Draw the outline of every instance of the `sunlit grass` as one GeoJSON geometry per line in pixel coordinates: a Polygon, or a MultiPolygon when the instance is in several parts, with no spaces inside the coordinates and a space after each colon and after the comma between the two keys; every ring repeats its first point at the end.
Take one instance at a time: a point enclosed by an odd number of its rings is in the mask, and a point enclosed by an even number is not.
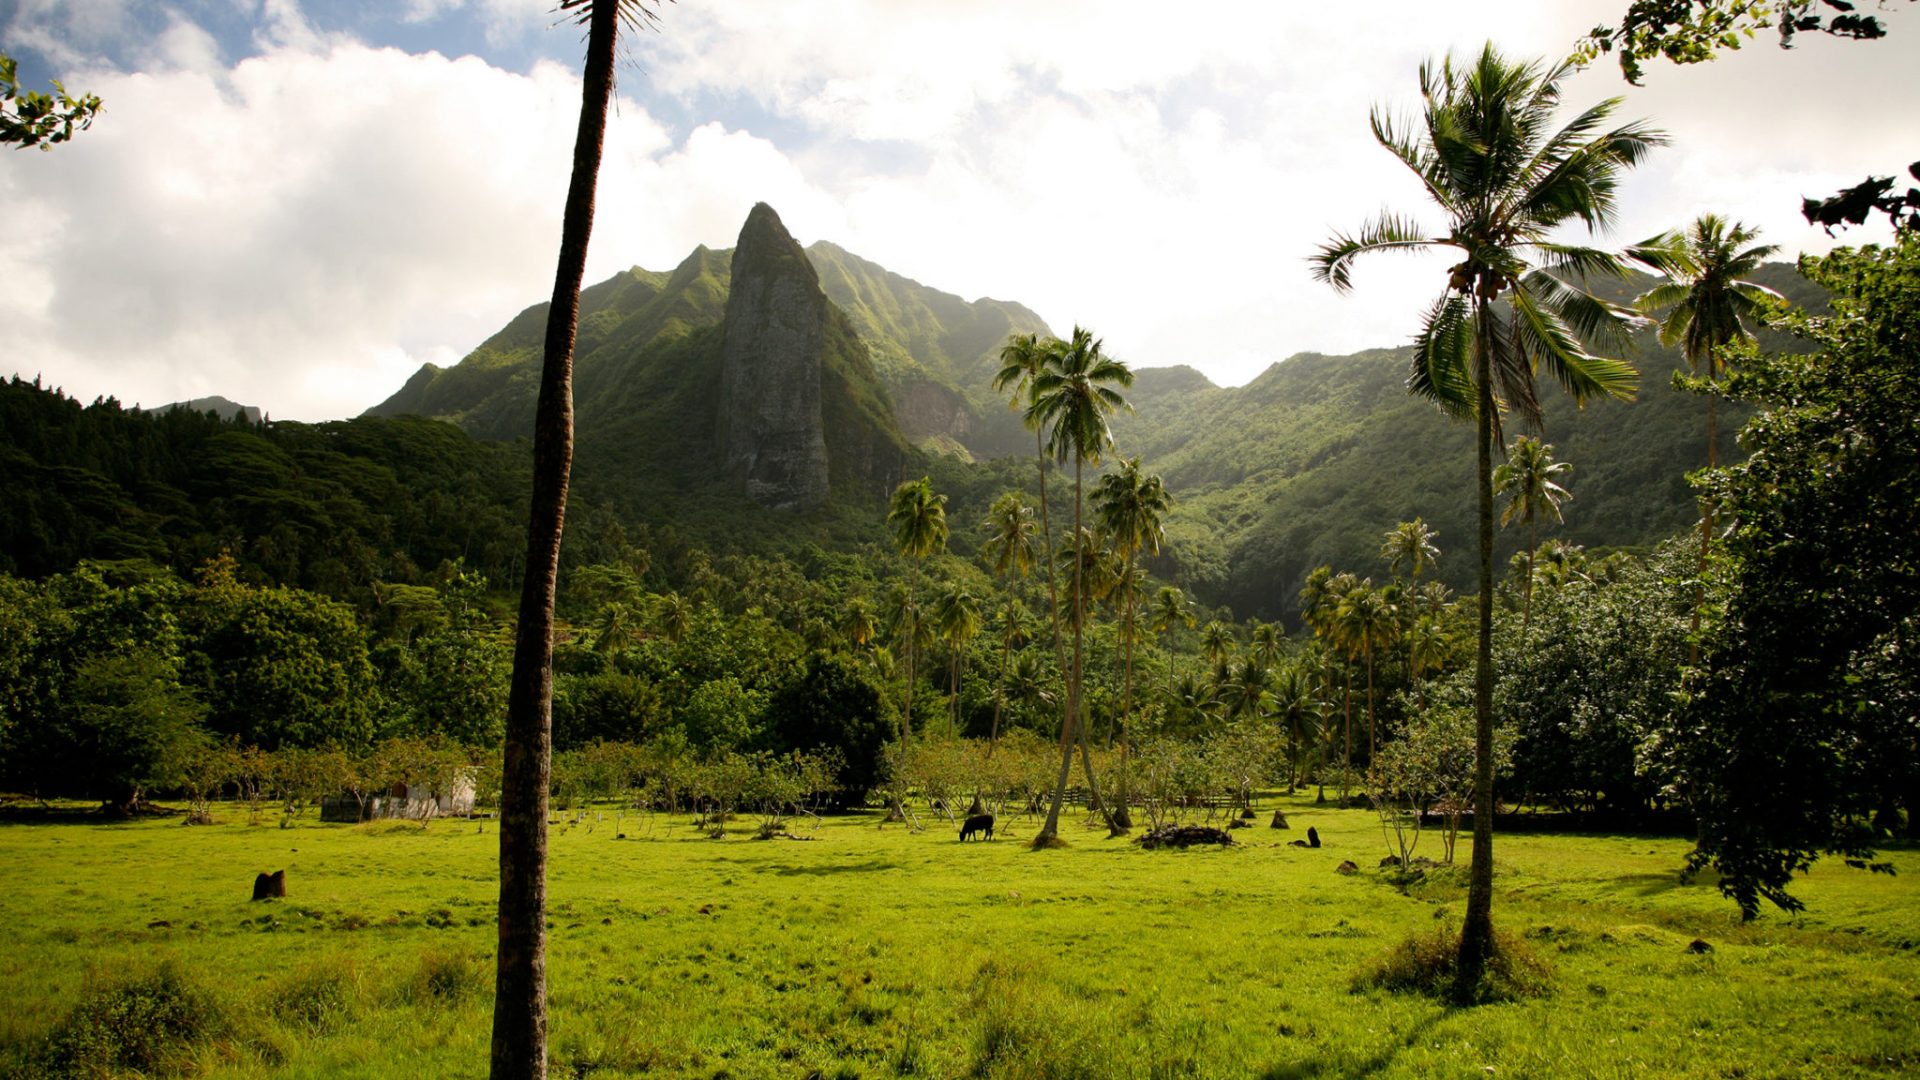
{"type": "MultiPolygon", "coordinates": [[[[1148,852],[1075,823],[1066,850],[1029,851],[1035,821],[1003,821],[999,840],[961,845],[944,823],[919,834],[859,816],[796,829],[806,840],[753,841],[744,819],[724,841],[706,840],[680,819],[605,818],[553,831],[551,974],[555,1076],[1473,1076],[1894,1075],[1920,1068],[1920,889],[1909,872],[1889,879],[1822,863],[1801,889],[1811,911],[1744,924],[1709,883],[1679,884],[1685,841],[1628,837],[1500,837],[1497,920],[1552,968],[1546,995],[1461,1011],[1419,995],[1353,989],[1358,974],[1402,943],[1458,919],[1465,871],[1443,868],[1403,890],[1375,867],[1385,851],[1372,815],[1284,800],[1293,830],[1238,829],[1232,849],[1148,852]],[[1284,846],[1312,824],[1326,843],[1317,851],[1284,846]]],[[[0,996],[0,1076],[33,1062],[77,1007],[169,965],[218,1004],[217,1022],[166,1060],[204,1076],[481,1076],[487,1055],[497,834],[492,824],[440,820],[429,827],[251,826],[230,810],[220,824],[12,825],[0,827],[0,996]],[[286,900],[249,903],[253,874],[286,868],[286,900]]]]}

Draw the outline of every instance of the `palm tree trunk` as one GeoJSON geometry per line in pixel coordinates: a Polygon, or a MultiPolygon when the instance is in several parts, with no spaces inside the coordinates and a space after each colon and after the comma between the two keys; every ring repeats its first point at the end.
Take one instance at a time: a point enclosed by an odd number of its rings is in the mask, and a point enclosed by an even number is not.
{"type": "MultiPolygon", "coordinates": [[[[1690,623],[1689,666],[1698,666],[1698,637],[1704,598],[1704,576],[1706,571],[1715,509],[1714,502],[1710,494],[1703,501],[1698,567],[1693,610],[1690,623]]],[[[1707,430],[1708,469],[1717,468],[1717,417],[1715,397],[1711,393],[1708,397],[1707,430]]]]}
{"type": "Polygon", "coordinates": [[[552,299],[548,317],[535,422],[533,482],[523,582],[517,622],[503,760],[496,986],[490,1061],[494,1080],[543,1080],[547,1070],[546,947],[546,828],[551,771],[551,715],[554,602],[572,459],[573,428],[571,375],[579,312],[579,297],[594,214],[595,192],[613,80],[618,5],[602,1],[591,13],[580,113],[552,299]]]}
{"type": "Polygon", "coordinates": [[[1117,785],[1117,805],[1108,815],[1116,828],[1126,829],[1131,827],[1127,781],[1130,758],[1130,731],[1134,633],[1136,629],[1134,623],[1136,592],[1133,582],[1135,552],[1129,550],[1123,581],[1127,590],[1123,619],[1125,638],[1125,650],[1122,711],[1119,738],[1121,752],[1117,785]]]}
{"type": "Polygon", "coordinates": [[[1374,668],[1371,639],[1369,639],[1366,646],[1367,687],[1368,729],[1369,738],[1368,747],[1369,754],[1368,761],[1370,769],[1376,758],[1376,723],[1374,681],[1374,668]]]}
{"type": "Polygon", "coordinates": [[[1527,559],[1527,576],[1523,596],[1523,636],[1530,628],[1530,609],[1535,573],[1535,563],[1538,548],[1537,539],[1537,522],[1529,511],[1528,517],[1529,533],[1529,549],[1527,559]]]}
{"type": "Polygon", "coordinates": [[[960,695],[963,660],[961,647],[956,645],[951,667],[951,700],[949,734],[949,738],[956,737],[960,706],[960,695]]]}
{"type": "Polygon", "coordinates": [[[1352,727],[1351,723],[1352,685],[1352,671],[1351,656],[1347,656],[1343,665],[1345,677],[1343,712],[1343,771],[1341,783],[1341,803],[1343,808],[1348,800],[1351,769],[1352,727]]]}
{"type": "Polygon", "coordinates": [[[1477,390],[1477,456],[1476,489],[1478,517],[1479,567],[1478,630],[1475,676],[1476,753],[1473,830],[1468,899],[1462,926],[1455,995],[1465,1001],[1477,994],[1493,944],[1492,901],[1493,731],[1491,700],[1494,681],[1491,650],[1493,602],[1493,536],[1492,457],[1494,405],[1490,383],[1492,316],[1487,300],[1476,301],[1475,381],[1477,390]]]}
{"type": "Polygon", "coordinates": [[[1006,690],[1006,680],[1012,645],[1013,598],[1010,591],[1007,616],[1008,631],[1003,640],[1003,658],[996,686],[994,713],[987,756],[990,759],[997,745],[997,735],[1001,720],[1006,690]]]}

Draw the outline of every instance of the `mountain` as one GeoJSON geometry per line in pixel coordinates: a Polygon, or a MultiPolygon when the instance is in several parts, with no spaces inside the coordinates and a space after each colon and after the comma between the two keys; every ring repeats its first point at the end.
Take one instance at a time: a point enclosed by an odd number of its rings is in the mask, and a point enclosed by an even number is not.
{"type": "Polygon", "coordinates": [[[251,423],[261,423],[265,415],[259,407],[241,405],[218,395],[167,404],[150,411],[158,413],[182,409],[197,413],[212,412],[225,419],[242,417],[251,423]]]}
{"type": "MultiPolygon", "coordinates": [[[[1031,455],[1034,439],[991,386],[999,349],[1009,334],[1050,331],[1033,311],[1005,300],[966,300],[908,279],[823,240],[801,251],[770,208],[757,206],[732,252],[698,248],[669,274],[634,268],[585,291],[576,372],[577,486],[632,522],[666,524],[711,543],[752,548],[857,544],[880,536],[879,497],[908,472],[930,471],[951,494],[956,549],[965,552],[988,501],[1007,485],[1032,486],[1032,468],[966,462],[1031,455]],[[795,528],[767,529],[759,510],[797,515],[795,528]]],[[[1298,353],[1241,387],[1218,387],[1190,366],[1141,369],[1129,394],[1135,411],[1115,418],[1116,451],[1163,475],[1176,499],[1166,551],[1154,571],[1243,616],[1289,616],[1307,572],[1323,563],[1381,577],[1380,537],[1397,522],[1421,515],[1441,533],[1440,577],[1458,589],[1471,586],[1471,431],[1405,394],[1405,347],[1338,356],[1298,353]]],[[[1580,411],[1549,389],[1544,436],[1574,469],[1565,525],[1539,531],[1593,548],[1648,545],[1691,526],[1698,510],[1684,475],[1704,463],[1704,400],[1672,385],[1683,360],[1646,331],[1636,339],[1642,389],[1634,402],[1597,402],[1580,411]]],[[[512,438],[530,429],[546,305],[525,311],[452,369],[424,368],[373,415],[417,413],[446,419],[485,439],[512,438]]],[[[1806,306],[1823,301],[1789,266],[1769,265],[1756,277],[1806,306]]],[[[1721,427],[1723,460],[1739,453],[1732,436],[1747,413],[1727,407],[1721,427]]],[[[1652,283],[1644,276],[1608,286],[1609,298],[1625,302],[1652,283]]],[[[1502,560],[1526,540],[1516,529],[1499,536],[1502,560]]]]}
{"type": "MultiPolygon", "coordinates": [[[[1169,526],[1168,555],[1154,568],[1212,602],[1230,604],[1237,614],[1274,618],[1293,614],[1305,575],[1321,564],[1383,577],[1382,535],[1396,523],[1419,515],[1439,531],[1440,578],[1456,589],[1472,588],[1473,471],[1471,425],[1451,421],[1404,389],[1410,351],[1405,347],[1338,356],[1304,353],[1274,364],[1244,387],[1219,388],[1188,368],[1142,370],[1130,394],[1135,412],[1114,419],[1117,454],[1136,456],[1162,474],[1177,500],[1169,526]]],[[[1542,526],[1538,533],[1594,548],[1650,545],[1697,522],[1697,505],[1685,473],[1705,465],[1704,398],[1674,387],[1674,374],[1685,367],[1680,351],[1661,346],[1651,330],[1637,334],[1629,358],[1641,371],[1639,394],[1630,402],[1600,401],[1579,410],[1554,389],[1543,390],[1544,437],[1573,469],[1564,526],[1542,526]]],[[[1802,307],[1824,307],[1824,295],[1785,264],[1769,264],[1753,276],[1802,307]]],[[[1736,432],[1751,410],[1721,404],[1720,460],[1738,459],[1736,432]]],[[[1638,276],[1596,290],[1622,304],[1652,285],[1655,279],[1638,276]]],[[[1518,527],[1499,532],[1496,557],[1503,561],[1523,546],[1527,535],[1518,527]]],[[[1762,330],[1763,348],[1793,349],[1793,341],[1762,330]]],[[[1510,421],[1507,439],[1527,432],[1510,421]]]]}
{"type": "MultiPolygon", "coordinates": [[[[866,344],[847,316],[826,298],[815,269],[770,206],[755,206],[731,252],[699,247],[669,274],[633,268],[583,291],[575,364],[575,485],[635,520],[673,523],[697,536],[736,538],[739,523],[769,508],[797,514],[817,532],[849,538],[872,531],[861,526],[902,474],[909,450],[866,344]]],[[[452,368],[422,367],[397,394],[368,411],[373,417],[417,414],[448,420],[483,439],[513,438],[531,430],[547,304],[528,308],[452,368]]]]}

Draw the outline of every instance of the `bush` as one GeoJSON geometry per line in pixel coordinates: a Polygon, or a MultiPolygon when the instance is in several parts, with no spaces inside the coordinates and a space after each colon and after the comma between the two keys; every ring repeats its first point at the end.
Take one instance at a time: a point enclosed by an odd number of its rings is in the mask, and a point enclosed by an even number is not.
{"type": "Polygon", "coordinates": [[[415,976],[406,987],[406,997],[416,1004],[454,1003],[479,994],[488,986],[486,974],[472,957],[464,954],[435,949],[423,953],[415,976]]]}
{"type": "Polygon", "coordinates": [[[326,1031],[353,1017],[360,1004],[360,977],[356,966],[347,958],[335,956],[312,962],[293,972],[276,987],[269,1001],[270,1009],[277,1019],[319,1031],[326,1031]]]}
{"type": "Polygon", "coordinates": [[[168,962],[149,972],[93,992],[80,1002],[50,1036],[43,1057],[44,1073],[51,1076],[90,1076],[117,1070],[168,1071],[195,1046],[209,1040],[230,1026],[223,1007],[211,994],[191,981],[175,964],[168,962]]]}
{"type": "MultiPolygon", "coordinates": [[[[1442,925],[1427,935],[1414,935],[1371,963],[1354,977],[1352,987],[1356,991],[1376,988],[1401,993],[1416,993],[1443,999],[1453,999],[1460,934],[1453,925],[1442,925]]],[[[1550,987],[1551,969],[1518,938],[1496,929],[1485,976],[1473,999],[1477,1004],[1543,995],[1550,987]]]]}

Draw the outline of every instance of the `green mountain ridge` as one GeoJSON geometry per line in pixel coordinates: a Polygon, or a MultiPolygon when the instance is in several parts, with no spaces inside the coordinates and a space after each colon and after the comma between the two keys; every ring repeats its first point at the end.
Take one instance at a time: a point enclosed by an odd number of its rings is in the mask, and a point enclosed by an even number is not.
{"type": "MultiPolygon", "coordinates": [[[[990,385],[1007,334],[1049,331],[1040,317],[1020,304],[988,299],[968,301],[903,277],[827,241],[804,249],[828,303],[822,413],[834,465],[835,505],[773,538],[744,535],[713,462],[721,324],[731,286],[730,251],[698,248],[669,274],[632,268],[585,291],[576,364],[577,482],[617,513],[750,547],[807,536],[834,545],[880,539],[879,494],[930,460],[904,452],[906,442],[965,460],[1030,455],[1034,439],[990,385]]],[[[1176,495],[1167,551],[1153,569],[1209,602],[1267,618],[1291,614],[1305,575],[1322,562],[1380,577],[1379,538],[1398,521],[1421,515],[1441,533],[1441,580],[1467,587],[1472,474],[1469,431],[1404,392],[1407,350],[1402,346],[1336,356],[1308,352],[1277,362],[1242,387],[1220,387],[1189,365],[1143,368],[1129,394],[1135,409],[1114,419],[1117,456],[1141,456],[1176,495]]],[[[1704,464],[1704,401],[1671,385],[1682,360],[1647,331],[1636,337],[1642,389],[1634,402],[1599,402],[1582,411],[1547,389],[1545,437],[1575,469],[1566,524],[1538,532],[1595,548],[1646,546],[1691,526],[1697,510],[1685,473],[1704,464]]],[[[424,369],[372,415],[422,414],[452,421],[480,438],[509,438],[529,430],[546,305],[526,309],[453,369],[424,369]]],[[[961,492],[949,512],[968,529],[985,509],[971,475],[940,466],[961,492]]],[[[1790,267],[1775,264],[1758,277],[1799,303],[1818,304],[1821,298],[1790,267]]],[[[1722,418],[1722,458],[1739,453],[1732,436],[1746,414],[1730,408],[1722,418]]],[[[1604,286],[1603,295],[1626,302],[1653,281],[1638,277],[1604,286]]],[[[1511,529],[1499,537],[1503,559],[1526,539],[1511,529]]]]}

